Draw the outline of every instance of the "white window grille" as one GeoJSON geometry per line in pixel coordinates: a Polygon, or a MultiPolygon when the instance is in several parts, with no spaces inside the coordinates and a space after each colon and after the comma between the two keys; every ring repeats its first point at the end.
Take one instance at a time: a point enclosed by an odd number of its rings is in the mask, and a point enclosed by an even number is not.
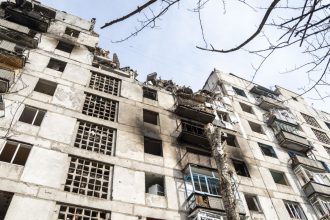
{"type": "Polygon", "coordinates": [[[30,124],[37,126],[40,126],[43,119],[47,111],[39,109],[34,107],[26,106],[25,107],[19,119],[19,121],[30,124]]]}
{"type": "Polygon", "coordinates": [[[113,155],[115,142],[115,130],[111,128],[104,126],[87,122],[81,121],[80,120],[76,139],[74,145],[75,147],[91,151],[108,155],[113,155]]]}
{"type": "Polygon", "coordinates": [[[100,91],[113,95],[118,96],[121,82],[121,80],[113,77],[98,73],[94,72],[92,72],[92,74],[89,86],[91,88],[100,91]]]}
{"type": "Polygon", "coordinates": [[[284,201],[285,205],[286,208],[291,218],[296,219],[306,219],[305,216],[305,215],[302,209],[299,204],[299,203],[288,201],[284,201]]]}
{"type": "Polygon", "coordinates": [[[62,204],[60,206],[58,218],[60,220],[73,220],[77,219],[86,220],[111,220],[111,217],[109,212],[102,211],[88,208],[78,207],[70,205],[66,205],[62,204]]]}
{"type": "Polygon", "coordinates": [[[87,93],[86,92],[86,97],[82,112],[83,114],[102,119],[106,120],[115,121],[116,121],[117,118],[118,102],[110,99],[105,98],[95,95],[87,93]]]}
{"type": "Polygon", "coordinates": [[[71,157],[71,160],[67,178],[64,190],[66,191],[99,198],[108,199],[110,198],[111,186],[110,187],[111,179],[110,181],[112,170],[112,166],[110,165],[81,158],[71,157]]]}
{"type": "Polygon", "coordinates": [[[313,129],[312,130],[319,141],[326,144],[330,144],[330,140],[326,133],[323,132],[316,129],[311,128],[313,129]]]}

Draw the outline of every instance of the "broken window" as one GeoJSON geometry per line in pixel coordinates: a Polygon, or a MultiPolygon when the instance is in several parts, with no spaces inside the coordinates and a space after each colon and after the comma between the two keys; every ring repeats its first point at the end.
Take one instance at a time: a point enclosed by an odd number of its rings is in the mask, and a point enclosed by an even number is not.
{"type": "Polygon", "coordinates": [[[223,142],[226,141],[227,145],[234,147],[239,147],[239,145],[237,143],[236,138],[235,136],[230,134],[226,134],[226,136],[222,136],[222,140],[223,142]]]}
{"type": "Polygon", "coordinates": [[[65,34],[70,36],[73,37],[78,38],[80,33],[80,31],[67,27],[66,26],[65,33],[65,34]]]}
{"type": "Polygon", "coordinates": [[[46,94],[52,96],[54,95],[57,85],[55,82],[50,81],[42,79],[39,79],[39,80],[36,85],[34,89],[34,91],[35,91],[46,94]]]}
{"type": "Polygon", "coordinates": [[[286,178],[284,173],[282,172],[270,170],[270,172],[272,176],[275,183],[285,185],[289,185],[286,178]]]}
{"type": "Polygon", "coordinates": [[[109,212],[92,209],[83,207],[72,206],[72,205],[61,204],[59,208],[59,212],[58,219],[61,220],[77,219],[86,220],[111,220],[110,214],[109,212]]]}
{"type": "Polygon", "coordinates": [[[71,160],[69,168],[68,174],[65,185],[64,190],[69,192],[106,199],[110,199],[111,185],[110,187],[111,180],[112,166],[110,165],[85,159],[75,157],[71,157],[71,160]]]}
{"type": "Polygon", "coordinates": [[[151,124],[158,125],[158,120],[159,114],[157,112],[153,112],[145,109],[143,109],[143,121],[151,124]]]}
{"type": "Polygon", "coordinates": [[[305,215],[302,209],[299,204],[300,203],[289,201],[284,201],[285,206],[291,218],[296,219],[306,219],[305,215]]]}
{"type": "Polygon", "coordinates": [[[316,129],[311,128],[313,129],[312,130],[319,141],[326,144],[330,144],[330,140],[326,133],[323,132],[316,129]]]}
{"type": "Polygon", "coordinates": [[[74,47],[74,45],[63,42],[64,41],[59,41],[56,48],[58,50],[65,51],[63,52],[71,53],[74,47]]]}
{"type": "Polygon", "coordinates": [[[247,97],[244,91],[244,90],[234,87],[232,87],[235,93],[238,95],[245,97],[247,97]]]}
{"type": "Polygon", "coordinates": [[[257,133],[264,134],[264,132],[261,125],[250,121],[248,121],[249,124],[252,131],[257,133]]]}
{"type": "Polygon", "coordinates": [[[47,111],[43,110],[33,107],[29,106],[25,106],[25,107],[19,119],[19,121],[30,124],[37,126],[40,126],[43,119],[47,111]]]}
{"type": "Polygon", "coordinates": [[[239,103],[241,107],[241,109],[245,112],[252,114],[254,113],[253,110],[252,106],[242,103],[239,103]]]}
{"type": "Polygon", "coordinates": [[[119,95],[119,91],[121,80],[113,77],[98,73],[94,72],[92,72],[91,81],[90,79],[89,87],[93,89],[107,93],[113,95],[117,96],[119,95]]]}
{"type": "Polygon", "coordinates": [[[4,220],[8,209],[11,201],[14,194],[12,193],[7,192],[3,191],[0,191],[0,219],[3,220],[4,220]]]}
{"type": "Polygon", "coordinates": [[[320,128],[320,126],[314,117],[308,115],[303,113],[301,113],[301,114],[305,120],[307,124],[308,124],[315,127],[320,128]]]}
{"type": "Polygon", "coordinates": [[[250,177],[250,175],[247,167],[245,163],[245,162],[238,160],[232,159],[232,162],[237,175],[248,177],[250,177]]]}
{"type": "Polygon", "coordinates": [[[161,196],[163,196],[165,195],[164,186],[164,176],[156,174],[149,173],[145,173],[145,181],[146,193],[153,194],[161,196]]]}
{"type": "Polygon", "coordinates": [[[88,93],[86,93],[86,98],[84,104],[82,113],[90,116],[106,120],[115,121],[116,121],[117,117],[118,106],[118,102],[114,100],[109,99],[99,96],[88,93]]]}
{"type": "Polygon", "coordinates": [[[58,71],[63,72],[66,66],[66,62],[61,61],[56,59],[51,58],[47,66],[47,68],[48,68],[58,71]]]}
{"type": "Polygon", "coordinates": [[[144,137],[144,152],[150,154],[158,156],[163,156],[162,147],[162,142],[161,140],[153,139],[148,137],[144,137]]]}
{"type": "Polygon", "coordinates": [[[11,140],[7,140],[5,144],[0,151],[0,161],[24,166],[26,162],[30,152],[32,145],[11,140]]]}
{"type": "Polygon", "coordinates": [[[263,155],[271,157],[277,158],[277,156],[272,146],[260,143],[258,143],[259,146],[263,154],[263,155]]]}
{"type": "Polygon", "coordinates": [[[262,211],[260,204],[256,195],[244,194],[246,202],[247,202],[248,209],[251,211],[263,212],[262,211]]]}
{"type": "Polygon", "coordinates": [[[147,87],[143,87],[143,97],[146,98],[154,100],[157,100],[157,91],[153,89],[151,89],[147,87]]]}
{"type": "Polygon", "coordinates": [[[111,128],[104,126],[87,122],[81,121],[80,120],[76,138],[74,144],[75,147],[103,154],[109,155],[113,155],[114,151],[115,137],[115,130],[111,128]]]}

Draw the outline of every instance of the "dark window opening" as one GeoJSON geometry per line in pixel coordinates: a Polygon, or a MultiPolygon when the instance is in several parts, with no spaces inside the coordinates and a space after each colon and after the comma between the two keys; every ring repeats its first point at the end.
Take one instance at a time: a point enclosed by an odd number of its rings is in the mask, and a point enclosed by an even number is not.
{"type": "Polygon", "coordinates": [[[161,140],[153,139],[148,137],[144,137],[144,152],[150,154],[158,156],[163,156],[162,147],[162,142],[161,140]]]}
{"type": "Polygon", "coordinates": [[[248,121],[248,122],[250,126],[252,131],[257,133],[264,134],[264,132],[261,125],[250,121],[248,121]]]}
{"type": "Polygon", "coordinates": [[[253,110],[252,106],[242,103],[239,103],[241,107],[241,109],[245,112],[252,114],[254,113],[253,110]]]}
{"type": "Polygon", "coordinates": [[[252,211],[262,212],[262,210],[258,200],[257,196],[253,195],[249,195],[245,194],[244,197],[245,195],[245,199],[247,203],[247,205],[249,210],[252,211]]]}
{"type": "Polygon", "coordinates": [[[232,87],[235,93],[238,95],[245,97],[247,97],[244,91],[241,89],[234,87],[232,87]]]}
{"type": "Polygon", "coordinates": [[[10,141],[8,140],[1,150],[0,157],[0,161],[24,166],[26,162],[30,152],[32,146],[28,144],[18,142],[14,141],[10,141]]]}
{"type": "Polygon", "coordinates": [[[230,134],[226,134],[226,136],[222,136],[222,140],[223,142],[226,141],[227,145],[234,147],[239,147],[237,143],[236,138],[235,136],[230,134]]]}
{"type": "Polygon", "coordinates": [[[34,91],[35,91],[46,94],[52,96],[54,95],[57,85],[56,83],[46,80],[42,79],[41,79],[40,78],[34,89],[34,91]]]}
{"type": "Polygon", "coordinates": [[[43,119],[47,111],[43,110],[28,106],[25,106],[25,107],[19,119],[19,121],[30,124],[37,126],[40,126],[43,119]]]}
{"type": "Polygon", "coordinates": [[[151,124],[158,125],[158,118],[159,114],[158,113],[147,110],[144,109],[143,112],[143,121],[151,124]]]}
{"type": "Polygon", "coordinates": [[[71,53],[74,47],[74,45],[63,42],[64,41],[59,41],[58,45],[57,45],[56,49],[69,53],[71,53]]]}
{"type": "Polygon", "coordinates": [[[146,87],[143,87],[143,97],[146,98],[153,100],[157,100],[157,91],[146,87]]]}
{"type": "Polygon", "coordinates": [[[12,198],[14,194],[12,193],[7,192],[3,191],[0,191],[0,219],[3,220],[4,220],[8,209],[11,202],[12,198]]]}
{"type": "Polygon", "coordinates": [[[164,183],[164,176],[155,174],[147,173],[145,173],[145,179],[146,193],[153,194],[161,196],[164,196],[165,194],[164,188],[165,190],[164,183]]]}
{"type": "Polygon", "coordinates": [[[189,153],[197,154],[199,155],[211,157],[212,155],[211,156],[211,151],[206,150],[198,148],[188,147],[187,146],[186,151],[189,153]]]}
{"type": "Polygon", "coordinates": [[[245,163],[245,162],[238,160],[232,159],[232,160],[234,167],[235,170],[237,175],[248,177],[250,177],[250,175],[247,167],[245,163]]]}
{"type": "Polygon", "coordinates": [[[272,146],[260,143],[258,143],[259,146],[263,154],[263,155],[272,157],[277,158],[277,156],[272,146]]]}
{"type": "Polygon", "coordinates": [[[65,34],[70,36],[73,37],[78,38],[80,33],[80,31],[67,27],[66,26],[65,33],[65,34]]]}
{"type": "Polygon", "coordinates": [[[59,210],[58,220],[107,220],[111,220],[111,213],[109,212],[93,209],[82,207],[73,206],[71,205],[61,204],[59,210]]]}
{"type": "Polygon", "coordinates": [[[63,72],[66,66],[66,62],[65,62],[51,58],[47,66],[47,68],[48,68],[58,71],[63,72]]]}
{"type": "Polygon", "coordinates": [[[275,183],[283,185],[289,185],[286,178],[284,173],[283,172],[275,171],[270,171],[271,174],[275,183]]]}

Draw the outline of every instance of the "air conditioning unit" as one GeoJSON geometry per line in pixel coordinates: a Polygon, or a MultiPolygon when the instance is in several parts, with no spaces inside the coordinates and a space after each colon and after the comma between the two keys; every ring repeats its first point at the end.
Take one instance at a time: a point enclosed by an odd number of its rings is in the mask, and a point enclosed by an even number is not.
{"type": "Polygon", "coordinates": [[[164,189],[161,185],[157,184],[155,184],[151,186],[148,188],[148,193],[157,195],[164,196],[164,189]]]}
{"type": "Polygon", "coordinates": [[[8,92],[9,89],[13,82],[14,82],[15,74],[14,72],[6,69],[0,69],[0,93],[3,93],[8,92]]]}

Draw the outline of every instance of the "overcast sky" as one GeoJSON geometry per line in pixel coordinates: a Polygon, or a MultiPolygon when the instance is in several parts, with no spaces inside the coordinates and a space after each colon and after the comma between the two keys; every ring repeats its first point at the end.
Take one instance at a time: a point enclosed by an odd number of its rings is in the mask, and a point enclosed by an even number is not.
{"type": "MultiPolygon", "coordinates": [[[[106,22],[122,16],[136,8],[137,5],[143,4],[146,0],[54,0],[42,0],[42,3],[89,20],[94,17],[96,18],[96,26],[95,31],[100,34],[100,46],[112,52],[116,52],[119,57],[122,66],[129,66],[138,71],[140,81],[144,81],[148,73],[157,72],[162,79],[171,79],[180,85],[190,85],[195,91],[201,88],[211,71],[215,68],[225,72],[234,74],[250,80],[254,72],[252,65],[257,66],[260,62],[259,58],[243,50],[229,54],[222,54],[206,52],[196,49],[195,45],[204,46],[202,38],[197,14],[191,11],[196,5],[196,1],[182,0],[180,5],[174,6],[161,20],[157,22],[158,28],[145,30],[137,36],[122,43],[112,43],[112,41],[118,40],[130,34],[138,24],[136,17],[130,19],[113,27],[100,30],[100,26],[106,22]]],[[[264,11],[260,9],[256,12],[246,6],[235,1],[226,4],[226,13],[224,14],[223,6],[219,0],[211,0],[201,14],[204,25],[207,41],[215,47],[222,49],[227,49],[240,43],[254,31],[262,18],[264,11]]],[[[282,74],[289,69],[307,59],[300,53],[302,49],[296,48],[275,52],[270,59],[261,68],[254,81],[268,88],[273,88],[276,84],[299,93],[303,92],[298,88],[309,88],[308,78],[304,71],[282,74]]],[[[309,98],[317,98],[314,93],[309,93],[303,97],[316,108],[330,112],[329,100],[317,101],[309,98]]],[[[257,40],[246,48],[262,48],[265,44],[265,40],[257,40]]],[[[256,5],[264,4],[269,5],[270,1],[254,1],[256,5]]],[[[321,88],[323,94],[328,94],[328,87],[321,88]]],[[[276,36],[278,32],[270,31],[267,35],[276,36]]],[[[159,5],[155,5],[154,9],[156,13],[159,5]]]]}

